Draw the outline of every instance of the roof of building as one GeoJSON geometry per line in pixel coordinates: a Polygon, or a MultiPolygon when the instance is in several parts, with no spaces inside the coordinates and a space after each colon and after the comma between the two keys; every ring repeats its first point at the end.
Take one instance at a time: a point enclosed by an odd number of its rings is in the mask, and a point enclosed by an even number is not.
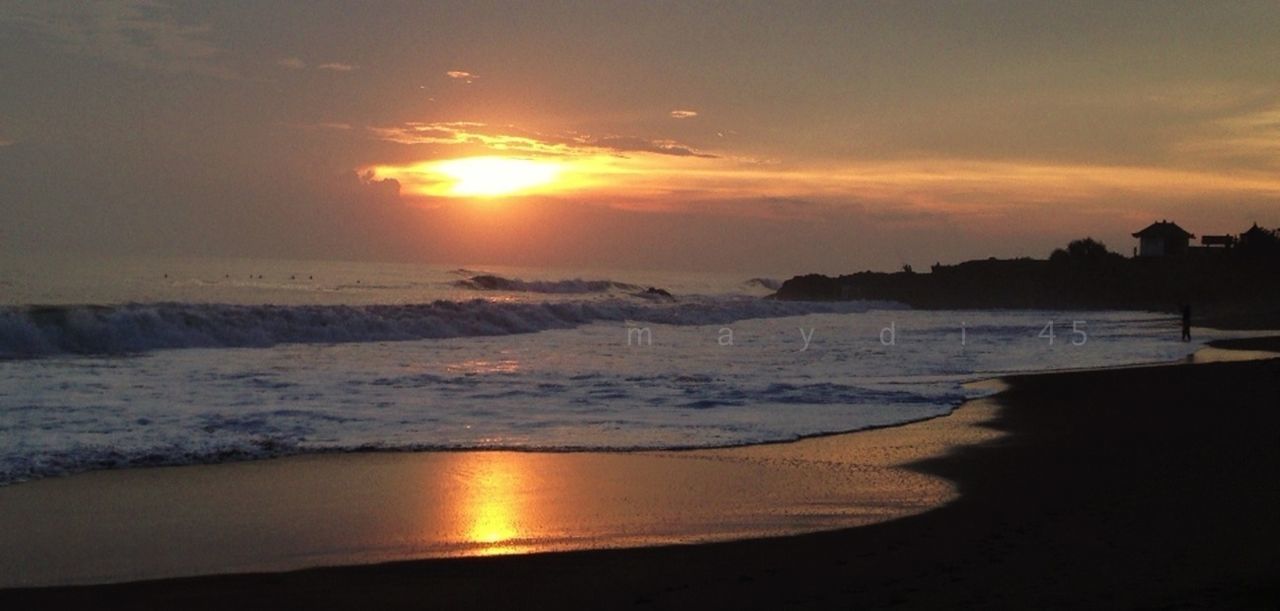
{"type": "Polygon", "coordinates": [[[1186,231],[1173,222],[1163,220],[1154,223],[1140,231],[1133,234],[1133,237],[1144,238],[1161,238],[1190,239],[1196,236],[1186,231]]]}
{"type": "Polygon", "coordinates": [[[1256,222],[1255,222],[1250,229],[1243,233],[1242,236],[1249,237],[1269,234],[1272,233],[1258,226],[1256,222]]]}

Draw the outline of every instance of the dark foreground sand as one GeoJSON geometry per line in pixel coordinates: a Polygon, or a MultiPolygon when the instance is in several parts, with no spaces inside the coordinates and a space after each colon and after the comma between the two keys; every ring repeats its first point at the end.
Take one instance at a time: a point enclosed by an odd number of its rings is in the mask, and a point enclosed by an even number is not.
{"type": "MultiPolygon", "coordinates": [[[[824,533],[713,544],[409,562],[267,574],[206,577],[118,585],[0,592],[0,607],[16,609],[79,608],[271,609],[502,608],[755,608],[976,607],[1275,608],[1280,602],[1280,360],[1216,363],[1013,377],[989,426],[1010,433],[915,465],[918,470],[954,481],[961,497],[938,509],[888,522],[824,533]]],[[[1277,343],[1253,342],[1247,349],[1275,348],[1277,343]]]]}

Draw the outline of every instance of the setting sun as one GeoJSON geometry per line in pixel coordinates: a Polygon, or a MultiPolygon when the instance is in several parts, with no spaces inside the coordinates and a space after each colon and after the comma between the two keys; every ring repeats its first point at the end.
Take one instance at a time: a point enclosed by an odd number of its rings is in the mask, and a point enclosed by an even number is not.
{"type": "Polygon", "coordinates": [[[510,157],[494,155],[420,161],[405,165],[380,165],[361,168],[361,172],[377,178],[396,180],[406,194],[414,196],[481,199],[578,192],[607,185],[617,186],[622,179],[650,171],[652,167],[637,159],[623,159],[612,156],[595,154],[545,157],[510,157]],[[625,161],[629,167],[621,166],[625,161]]]}
{"type": "Polygon", "coordinates": [[[523,193],[551,183],[556,180],[561,170],[558,163],[549,161],[515,158],[493,157],[473,157],[436,162],[431,169],[450,182],[446,191],[452,196],[497,197],[523,193]]]}

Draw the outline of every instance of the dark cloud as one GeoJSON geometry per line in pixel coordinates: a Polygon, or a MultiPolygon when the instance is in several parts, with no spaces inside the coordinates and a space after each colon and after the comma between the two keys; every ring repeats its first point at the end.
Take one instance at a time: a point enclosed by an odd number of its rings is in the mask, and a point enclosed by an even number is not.
{"type": "Polygon", "coordinates": [[[52,3],[38,2],[5,4],[0,11],[0,23],[8,23],[43,36],[63,52],[104,59],[136,69],[174,74],[194,74],[223,78],[234,78],[237,74],[222,62],[223,50],[208,40],[209,26],[178,23],[166,6],[150,0],[101,0],[88,3],[52,3]]]}
{"type": "Polygon", "coordinates": [[[580,133],[546,134],[523,130],[514,126],[492,126],[477,122],[440,122],[436,123],[411,123],[397,127],[372,129],[373,133],[383,139],[404,144],[432,144],[477,145],[500,151],[511,151],[532,154],[561,155],[589,154],[602,152],[617,153],[644,153],[685,157],[716,158],[716,155],[696,150],[692,147],[672,140],[654,140],[631,136],[610,136],[598,137],[580,133]]]}
{"type": "Polygon", "coordinates": [[[593,146],[619,152],[639,152],[687,157],[715,158],[716,155],[700,152],[674,141],[666,140],[650,140],[634,137],[606,137],[590,141],[593,146]]]}

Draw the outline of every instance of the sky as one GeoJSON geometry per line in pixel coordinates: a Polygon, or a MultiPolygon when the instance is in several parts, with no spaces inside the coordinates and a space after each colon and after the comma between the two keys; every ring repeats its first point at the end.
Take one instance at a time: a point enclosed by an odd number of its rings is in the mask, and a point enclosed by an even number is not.
{"type": "Polygon", "coordinates": [[[1271,2],[451,2],[0,2],[0,255],[60,254],[266,257],[548,267],[698,270],[761,273],[848,272],[999,256],[1043,256],[1072,239],[1091,235],[1126,255],[1136,243],[1130,234],[1155,220],[1171,219],[1199,236],[1280,224],[1280,3],[1271,2]]]}

